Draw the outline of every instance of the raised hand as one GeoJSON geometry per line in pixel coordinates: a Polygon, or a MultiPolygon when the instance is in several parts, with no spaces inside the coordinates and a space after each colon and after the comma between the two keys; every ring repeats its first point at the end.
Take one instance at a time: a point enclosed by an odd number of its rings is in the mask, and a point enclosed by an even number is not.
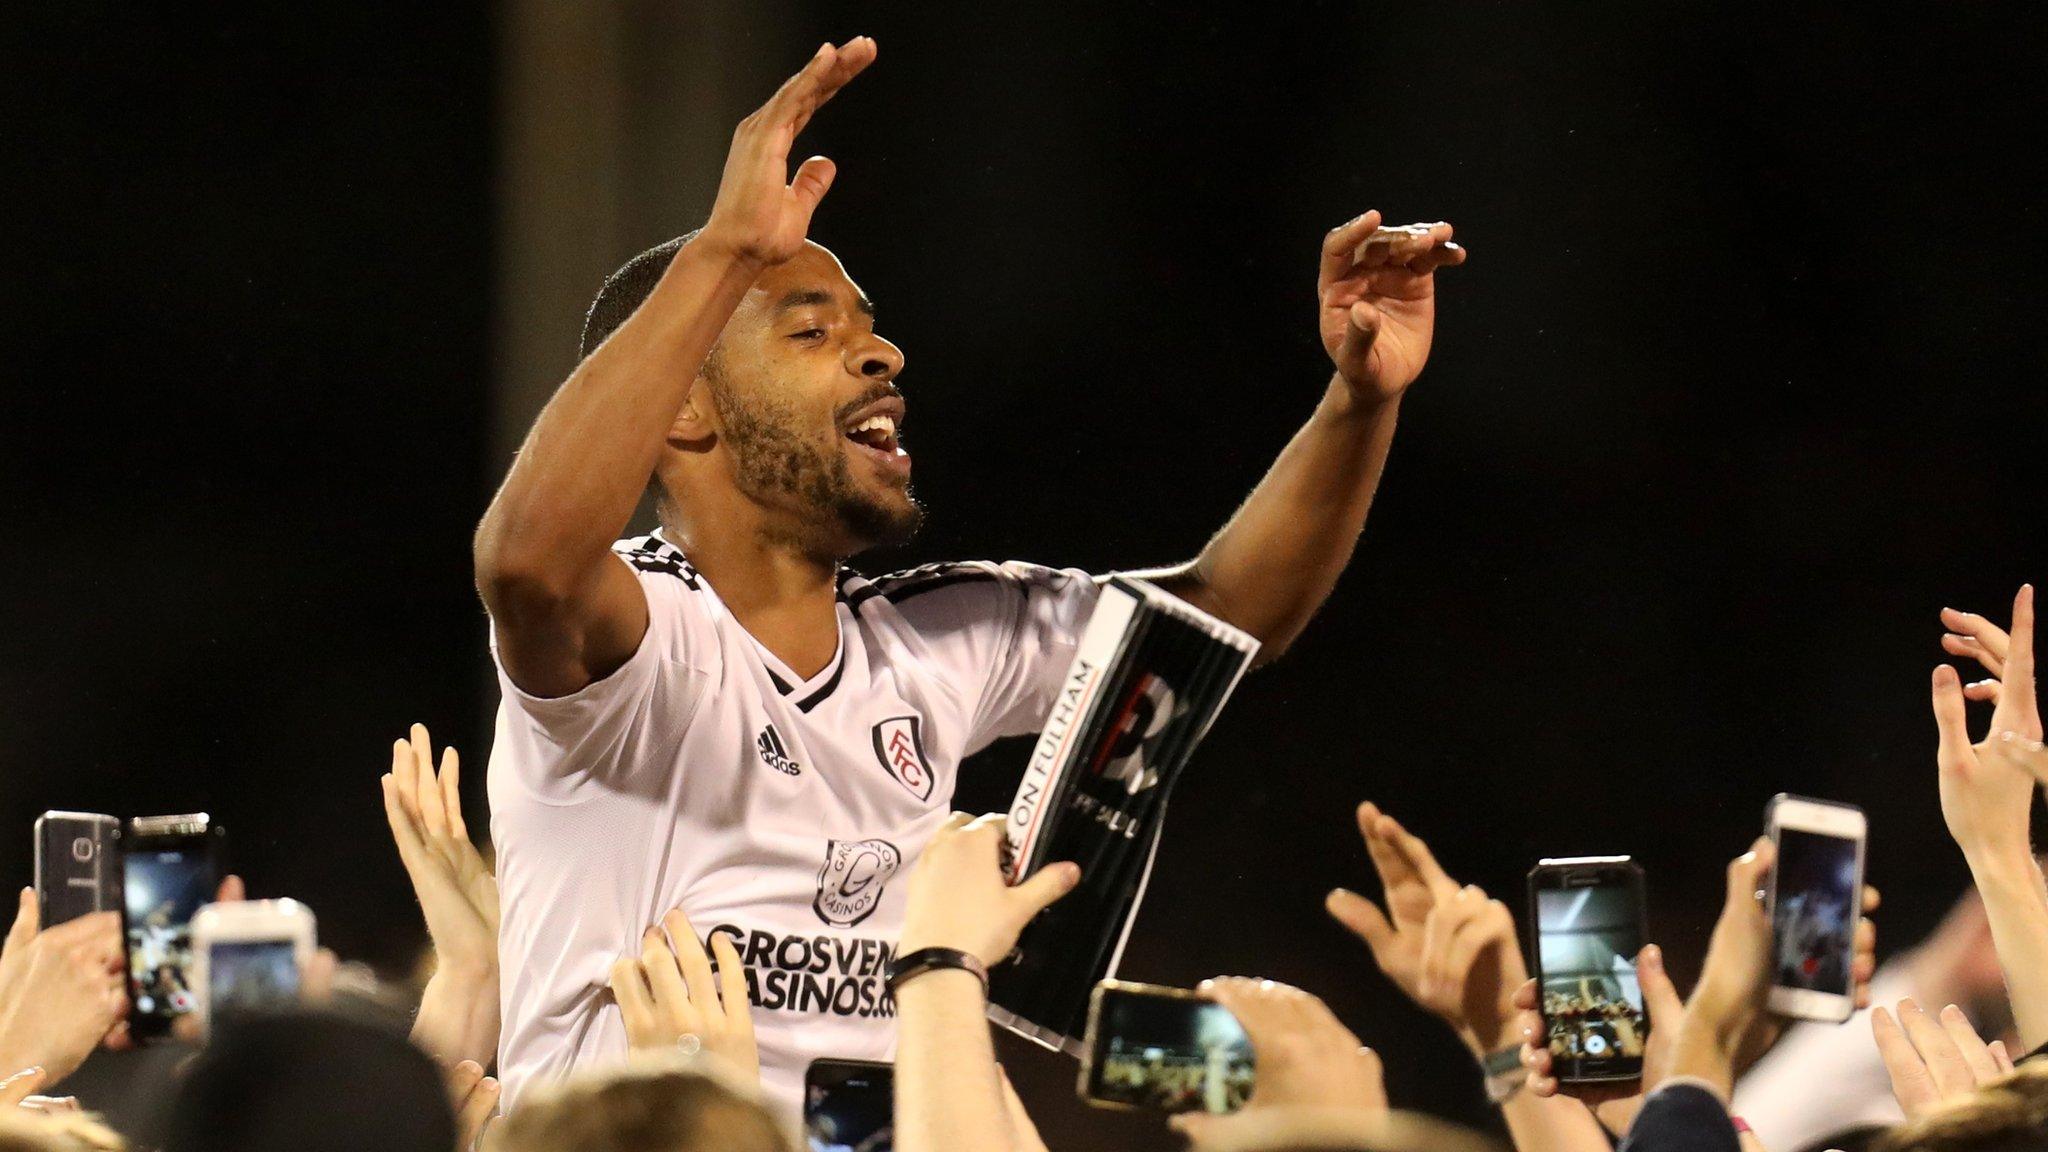
{"type": "Polygon", "coordinates": [[[452,747],[444,749],[437,775],[428,729],[415,723],[407,738],[394,742],[391,771],[380,780],[388,826],[423,912],[436,956],[436,968],[423,993],[411,1038],[448,1068],[466,1059],[486,1065],[495,1053],[500,1027],[497,979],[498,888],[492,872],[469,837],[460,807],[460,757],[452,747]]]}
{"type": "MultiPolygon", "coordinates": [[[[1937,760],[1941,809],[1949,832],[1972,865],[1999,864],[2013,868],[2030,856],[2028,823],[2035,780],[2019,758],[1997,754],[1992,747],[2006,742],[1996,737],[1976,746],[1969,739],[1964,689],[1954,668],[1946,664],[1937,666],[1932,673],[1932,703],[1939,733],[1937,760]]],[[[2027,681],[2024,694],[2020,683],[2009,678],[2001,687],[1993,719],[1994,733],[2001,720],[2023,723],[2032,712],[2031,588],[2021,590],[2021,601],[2025,606],[2025,629],[2019,629],[2020,607],[2016,604],[2016,642],[2020,633],[2027,636],[2022,656],[2027,681]],[[2028,703],[2023,711],[2018,701],[2023,693],[2028,703]]],[[[2034,717],[2032,739],[2040,738],[2039,717],[2034,717]]],[[[2020,658],[2003,665],[2011,672],[2020,669],[2020,658]]],[[[2026,738],[2023,729],[2006,729],[2015,732],[2014,743],[2026,738]]],[[[2019,645],[2008,647],[2008,656],[2019,645]]]]}
{"type": "Polygon", "coordinates": [[[1425,842],[1369,802],[1358,808],[1358,825],[1383,888],[1387,906],[1384,911],[1365,897],[1341,888],[1330,893],[1325,906],[1331,915],[1364,941],[1381,970],[1409,997],[1450,1024],[1476,1056],[1483,1057],[1507,1045],[1513,1035],[1514,991],[1528,978],[1512,915],[1502,901],[1490,900],[1478,887],[1461,887],[1443,871],[1425,842]]]}
{"type": "Polygon", "coordinates": [[[710,946],[718,964],[715,975],[704,946],[681,910],[666,914],[661,925],[645,930],[639,957],[623,957],[613,965],[610,984],[624,1020],[631,1052],[672,1055],[679,1051],[712,1053],[752,1083],[759,1082],[759,1061],[744,970],[732,939],[725,933],[713,933],[710,946]]]}
{"type": "Polygon", "coordinates": [[[2012,634],[2007,633],[1982,616],[1949,608],[1941,609],[1941,621],[1949,631],[1942,636],[1942,648],[1951,654],[1975,659],[1991,677],[1967,685],[1961,690],[1967,699],[1992,702],[1995,706],[1991,726],[1993,732],[2013,731],[2021,738],[2040,741],[2044,734],[2036,696],[2033,644],[2033,587],[2027,584],[2017,592],[2012,611],[2012,634]]]}
{"type": "Polygon", "coordinates": [[[10,1073],[34,1066],[43,1070],[36,1089],[58,1083],[76,1069],[121,1018],[126,1008],[126,960],[118,912],[98,912],[39,931],[39,906],[33,892],[25,892],[0,965],[7,975],[6,987],[0,989],[0,1068],[10,1073]]]}
{"type": "Polygon", "coordinates": [[[906,917],[897,952],[900,957],[932,946],[964,950],[991,967],[1009,956],[1024,926],[1038,913],[1068,893],[1079,882],[1079,867],[1069,862],[1050,863],[1012,887],[1005,882],[1000,860],[1003,816],[972,817],[956,811],[938,831],[911,872],[906,917]]]}
{"type": "Polygon", "coordinates": [[[1257,1059],[1257,1075],[1252,1095],[1238,1114],[1223,1116],[1187,1112],[1172,1117],[1171,1125],[1200,1144],[1219,1138],[1247,1115],[1274,1108],[1309,1108],[1354,1111],[1377,1116],[1389,1110],[1381,1059],[1344,1026],[1320,999],[1297,988],[1275,982],[1232,977],[1206,981],[1198,989],[1230,1011],[1243,1027],[1257,1059]]]}
{"type": "Polygon", "coordinates": [[[789,259],[802,249],[814,211],[835,177],[836,166],[822,155],[804,160],[791,179],[788,164],[795,138],[821,106],[877,58],[877,44],[869,37],[858,37],[837,48],[827,43],[761,107],[739,123],[733,138],[714,205],[701,238],[748,261],[769,266],[789,259]]]}
{"type": "Polygon", "coordinates": [[[1518,1011],[1512,1026],[1524,1038],[1520,1061],[1529,1072],[1526,1090],[1540,1097],[1569,1096],[1585,1102],[1610,1132],[1625,1132],[1641,1106],[1645,1086],[1659,1082],[1667,1075],[1674,1041],[1685,1018],[1685,1004],[1665,969],[1661,949],[1649,944],[1638,953],[1636,970],[1650,1029],[1644,1048],[1642,1079],[1631,1083],[1568,1085],[1555,1079],[1546,1022],[1540,1012],[1540,989],[1536,980],[1528,980],[1514,992],[1514,1003],[1518,1011]]]}
{"type": "Polygon", "coordinates": [[[1906,998],[1897,1005],[1897,1019],[1880,1006],[1871,1015],[1873,1032],[1897,1099],[1907,1119],[1917,1119],[1953,1099],[1973,1094],[1977,1088],[2012,1072],[2015,1067],[2002,1041],[1983,1042],[1960,1009],[1950,1004],[1933,1020],[1915,1001],[1906,998]]]}
{"type": "Polygon", "coordinates": [[[413,724],[408,738],[394,742],[391,771],[380,779],[387,820],[402,861],[420,901],[439,964],[474,974],[495,973],[498,918],[498,890],[494,876],[469,838],[462,814],[459,787],[459,755],[453,747],[443,748],[439,774],[435,772],[430,736],[424,725],[413,724]]]}
{"type": "Polygon", "coordinates": [[[1330,231],[1324,239],[1318,281],[1320,336],[1339,373],[1362,399],[1383,400],[1398,397],[1416,378],[1427,359],[1433,334],[1435,269],[1464,263],[1468,251],[1451,240],[1452,226],[1443,222],[1384,227],[1379,211],[1370,211],[1330,231]]]}

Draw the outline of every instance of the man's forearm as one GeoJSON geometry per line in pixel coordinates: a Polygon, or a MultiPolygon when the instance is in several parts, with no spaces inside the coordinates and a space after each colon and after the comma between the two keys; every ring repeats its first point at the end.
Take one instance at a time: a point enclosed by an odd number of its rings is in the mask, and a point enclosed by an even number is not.
{"type": "Polygon", "coordinates": [[[896,996],[899,1028],[895,1088],[896,1146],[904,1152],[941,1152],[952,1149],[974,1149],[978,1152],[1007,1152],[1017,1147],[1008,1119],[979,981],[971,973],[955,970],[929,972],[903,984],[896,996]]]}
{"type": "Polygon", "coordinates": [[[1966,853],[1977,889],[1983,900],[1997,956],[2004,974],[2015,1021],[2023,1044],[2029,1051],[2048,1043],[2048,893],[2040,870],[2029,853],[2021,851],[1994,855],[1966,853]]]}
{"type": "Polygon", "coordinates": [[[630,519],[654,469],[666,435],[721,331],[754,279],[754,265],[700,237],[683,246],[645,303],[572,373],[541,413],[484,519],[476,539],[480,576],[492,569],[514,570],[530,578],[573,580],[604,555],[630,519]]]}
{"type": "Polygon", "coordinates": [[[1395,429],[1399,398],[1375,403],[1361,401],[1342,379],[1334,377],[1311,419],[1297,432],[1248,499],[1192,563],[1156,578],[1165,588],[1256,636],[1263,643],[1262,660],[1277,656],[1298,636],[1333,588],[1350,559],[1381,476],[1395,429]]]}

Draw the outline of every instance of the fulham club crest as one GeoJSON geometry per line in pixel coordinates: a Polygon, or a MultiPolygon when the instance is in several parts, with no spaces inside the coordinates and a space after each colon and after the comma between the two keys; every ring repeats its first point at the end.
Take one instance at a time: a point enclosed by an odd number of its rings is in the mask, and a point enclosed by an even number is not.
{"type": "Polygon", "coordinates": [[[934,786],[934,775],[922,747],[920,716],[910,715],[886,719],[873,726],[871,734],[874,751],[883,769],[921,801],[930,799],[934,786]]]}
{"type": "Polygon", "coordinates": [[[851,928],[865,919],[876,909],[886,884],[901,864],[901,852],[887,841],[875,839],[856,841],[828,840],[825,860],[819,875],[814,910],[823,922],[835,928],[851,928]]]}

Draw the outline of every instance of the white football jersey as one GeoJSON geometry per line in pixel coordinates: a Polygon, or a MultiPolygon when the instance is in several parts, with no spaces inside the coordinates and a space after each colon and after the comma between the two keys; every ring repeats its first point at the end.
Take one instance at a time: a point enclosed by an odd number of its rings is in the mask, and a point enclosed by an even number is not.
{"type": "Polygon", "coordinates": [[[679,907],[700,934],[729,933],[746,967],[765,1086],[772,1100],[799,1107],[805,1066],[817,1057],[889,1060],[894,1052],[894,1006],[883,979],[905,915],[905,873],[949,812],[959,761],[1001,736],[1036,732],[1046,716],[1098,593],[1089,574],[1012,562],[934,565],[872,580],[842,571],[837,604],[838,652],[818,675],[802,679],[750,636],[679,550],[655,534],[614,545],[638,575],[649,606],[649,628],[635,653],[611,675],[563,698],[541,699],[520,691],[504,673],[488,787],[502,903],[500,942],[503,1027],[498,1063],[508,1109],[531,1087],[626,1052],[625,1030],[607,983],[614,960],[639,951],[642,932],[679,907]]]}

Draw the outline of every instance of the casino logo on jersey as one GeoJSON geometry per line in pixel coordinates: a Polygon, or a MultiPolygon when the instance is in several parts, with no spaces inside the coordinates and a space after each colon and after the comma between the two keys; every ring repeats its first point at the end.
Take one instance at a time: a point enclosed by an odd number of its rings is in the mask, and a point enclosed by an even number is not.
{"type": "Polygon", "coordinates": [[[839,928],[851,928],[867,918],[877,906],[887,883],[901,864],[901,852],[886,840],[870,839],[857,841],[828,840],[824,864],[819,875],[814,911],[826,924],[839,928]]]}
{"type": "Polygon", "coordinates": [[[873,726],[871,733],[873,747],[882,768],[920,800],[929,800],[934,788],[934,776],[922,747],[920,717],[912,715],[886,719],[873,726]]]}

